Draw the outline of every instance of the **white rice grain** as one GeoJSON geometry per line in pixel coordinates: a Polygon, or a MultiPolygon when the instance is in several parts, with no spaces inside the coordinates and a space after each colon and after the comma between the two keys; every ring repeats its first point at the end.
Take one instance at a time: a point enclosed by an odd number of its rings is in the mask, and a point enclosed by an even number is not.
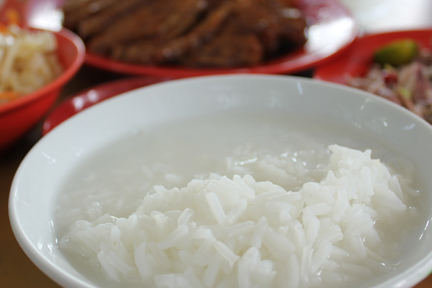
{"type": "Polygon", "coordinates": [[[223,225],[225,222],[225,216],[226,218],[225,212],[219,199],[217,195],[213,192],[209,192],[205,194],[207,201],[212,213],[218,224],[223,225]]]}
{"type": "Polygon", "coordinates": [[[172,247],[176,245],[184,238],[188,235],[189,231],[189,229],[187,225],[183,224],[178,226],[177,227],[174,231],[173,231],[164,239],[158,243],[157,244],[158,248],[162,249],[164,250],[172,247]]]}
{"type": "Polygon", "coordinates": [[[143,242],[135,249],[134,256],[135,263],[142,278],[150,277],[153,273],[153,272],[150,265],[148,260],[147,259],[147,243],[143,242]]]}
{"type": "Polygon", "coordinates": [[[209,264],[208,264],[204,274],[203,279],[204,284],[208,287],[213,287],[215,283],[217,277],[221,270],[222,260],[222,259],[219,254],[214,254],[210,259],[209,264]]]}
{"type": "MultiPolygon", "coordinates": [[[[244,162],[241,170],[254,172],[267,170],[273,181],[258,181],[250,174],[229,177],[215,174],[191,181],[183,188],[154,187],[154,193],[147,195],[129,216],[118,217],[108,214],[102,215],[102,209],[93,200],[86,209],[72,209],[61,213],[61,218],[92,214],[94,221],[76,220],[66,235],[58,243],[64,251],[94,258],[109,280],[134,284],[140,281],[151,287],[214,287],[241,288],[260,287],[303,288],[328,286],[335,287],[345,287],[378,274],[391,271],[394,263],[386,257],[395,251],[396,244],[385,238],[387,234],[381,227],[392,227],[397,219],[418,214],[405,201],[410,198],[403,183],[409,182],[394,175],[379,161],[370,158],[371,151],[359,151],[334,145],[328,148],[332,153],[327,168],[319,168],[316,174],[321,176],[320,181],[306,181],[293,192],[278,183],[301,183],[300,179],[307,171],[303,164],[296,162],[300,155],[294,153],[295,162],[284,156],[279,157],[268,155],[255,161],[244,162]],[[300,173],[294,177],[286,171],[300,173]]],[[[122,207],[130,204],[115,200],[113,206],[122,207]]],[[[103,191],[104,195],[112,195],[111,191],[103,191]]],[[[267,174],[258,172],[257,178],[267,174]]],[[[155,176],[159,171],[153,171],[155,176]]]]}
{"type": "Polygon", "coordinates": [[[222,258],[226,259],[231,267],[236,263],[239,258],[239,256],[233,253],[233,251],[223,243],[221,241],[218,241],[214,242],[214,247],[219,254],[222,258]]]}

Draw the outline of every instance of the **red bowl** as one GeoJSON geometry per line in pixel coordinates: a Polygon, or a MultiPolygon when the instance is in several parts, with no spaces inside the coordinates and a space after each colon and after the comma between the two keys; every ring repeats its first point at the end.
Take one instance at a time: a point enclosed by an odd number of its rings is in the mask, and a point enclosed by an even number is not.
{"type": "Polygon", "coordinates": [[[365,75],[371,66],[373,59],[373,55],[376,50],[388,43],[398,39],[403,39],[407,38],[415,40],[422,46],[427,47],[432,45],[432,29],[426,29],[424,30],[416,30],[398,31],[383,33],[366,35],[356,39],[350,47],[331,62],[318,67],[315,71],[313,78],[326,81],[343,84],[347,84],[345,80],[346,74],[355,77],[361,77],[365,75]]]}
{"type": "Polygon", "coordinates": [[[45,115],[55,102],[63,85],[74,76],[83,63],[85,54],[85,48],[81,39],[69,30],[63,29],[58,32],[53,32],[57,40],[58,46],[58,58],[64,69],[63,73],[56,79],[42,88],[34,92],[13,101],[0,105],[0,150],[3,150],[21,137],[39,121],[45,115]]]}
{"type": "Polygon", "coordinates": [[[47,116],[43,124],[42,130],[42,134],[45,135],[61,123],[76,114],[94,105],[112,97],[134,89],[169,80],[171,78],[149,77],[138,77],[123,79],[102,84],[83,91],[65,100],[52,111],[47,116]]]}

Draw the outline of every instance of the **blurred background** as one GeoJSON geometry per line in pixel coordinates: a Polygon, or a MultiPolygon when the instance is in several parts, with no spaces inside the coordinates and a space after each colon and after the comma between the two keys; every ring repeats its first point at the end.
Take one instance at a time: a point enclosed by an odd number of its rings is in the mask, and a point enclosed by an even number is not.
{"type": "Polygon", "coordinates": [[[356,18],[360,26],[363,33],[375,33],[384,31],[403,30],[424,28],[428,28],[432,26],[432,1],[426,0],[381,0],[377,1],[371,0],[340,0],[353,14],[356,18]]]}

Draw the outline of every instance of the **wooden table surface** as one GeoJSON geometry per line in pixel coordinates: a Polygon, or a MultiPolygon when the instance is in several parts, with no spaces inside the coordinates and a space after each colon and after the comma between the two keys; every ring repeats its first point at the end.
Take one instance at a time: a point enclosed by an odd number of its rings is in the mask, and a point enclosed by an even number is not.
{"type": "MultiPolygon", "coordinates": [[[[41,122],[12,147],[0,154],[0,287],[11,288],[37,287],[50,288],[59,286],[42,273],[26,256],[19,246],[13,235],[9,222],[8,213],[8,203],[9,191],[13,177],[20,163],[28,151],[41,138],[41,122]]],[[[373,32],[383,30],[410,29],[417,28],[432,27],[432,0],[384,0],[380,1],[372,0],[340,0],[347,4],[360,21],[364,32],[373,32]]],[[[64,88],[57,104],[68,97],[91,86],[116,79],[124,78],[125,76],[102,71],[84,66],[79,72],[64,88]]],[[[418,288],[432,288],[432,275],[414,287],[418,288]]]]}

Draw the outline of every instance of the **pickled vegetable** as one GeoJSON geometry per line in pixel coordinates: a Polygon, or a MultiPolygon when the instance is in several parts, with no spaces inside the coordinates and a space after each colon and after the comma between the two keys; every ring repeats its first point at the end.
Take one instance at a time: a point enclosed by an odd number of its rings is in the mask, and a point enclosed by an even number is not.
{"type": "Polygon", "coordinates": [[[374,62],[383,65],[388,64],[395,67],[403,65],[412,62],[414,58],[418,55],[419,51],[418,43],[413,40],[407,39],[401,39],[403,40],[398,40],[391,43],[377,50],[374,55],[374,62]]]}

